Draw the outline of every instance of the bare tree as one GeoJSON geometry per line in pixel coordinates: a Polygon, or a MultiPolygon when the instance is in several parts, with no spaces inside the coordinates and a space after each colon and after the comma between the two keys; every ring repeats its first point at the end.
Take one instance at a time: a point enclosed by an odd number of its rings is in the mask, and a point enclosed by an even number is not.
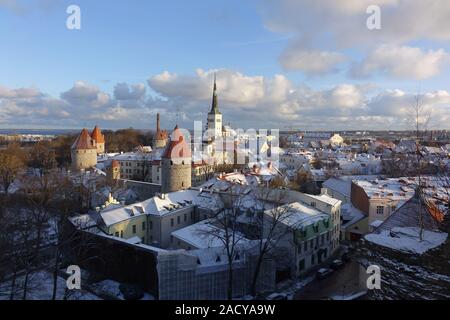
{"type": "Polygon", "coordinates": [[[233,298],[233,275],[234,271],[233,264],[238,256],[239,254],[239,246],[245,238],[239,227],[238,219],[241,214],[241,206],[244,195],[239,188],[231,188],[233,190],[222,196],[224,198],[225,208],[217,213],[212,219],[214,227],[206,231],[200,231],[199,233],[207,237],[218,240],[222,244],[226,254],[227,260],[227,269],[228,276],[227,297],[229,301],[233,298]]]}
{"type": "Polygon", "coordinates": [[[15,144],[11,144],[4,150],[0,150],[0,180],[2,184],[3,188],[5,194],[8,196],[9,188],[16,178],[19,172],[24,168],[25,162],[25,156],[19,146],[15,144]]]}
{"type": "Polygon", "coordinates": [[[264,260],[270,257],[276,259],[276,250],[278,243],[285,237],[285,229],[280,226],[293,214],[288,206],[284,205],[286,198],[286,191],[278,189],[260,188],[254,194],[255,206],[258,211],[254,215],[254,219],[251,221],[253,233],[252,238],[256,238],[258,242],[257,249],[257,258],[255,267],[253,271],[251,286],[251,292],[254,297],[257,293],[257,288],[258,280],[264,260]]]}
{"type": "MultiPolygon", "coordinates": [[[[424,165],[421,138],[422,133],[426,131],[431,117],[431,111],[426,109],[425,105],[423,103],[423,95],[419,94],[416,94],[413,101],[411,105],[411,112],[410,116],[407,120],[414,129],[415,133],[416,145],[415,155],[414,160],[415,174],[418,180],[416,188],[416,193],[418,197],[420,206],[422,209],[425,205],[425,202],[423,189],[423,177],[424,165]]],[[[421,210],[419,210],[419,217],[420,231],[419,236],[421,241],[423,240],[424,222],[424,218],[421,210]]]]}

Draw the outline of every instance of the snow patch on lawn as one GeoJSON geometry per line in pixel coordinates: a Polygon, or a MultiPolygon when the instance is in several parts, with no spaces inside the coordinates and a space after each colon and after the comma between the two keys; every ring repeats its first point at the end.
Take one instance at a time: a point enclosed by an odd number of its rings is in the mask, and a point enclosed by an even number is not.
{"type": "MultiPolygon", "coordinates": [[[[53,292],[53,275],[47,271],[43,270],[41,271],[32,272],[29,276],[27,288],[27,300],[51,300],[53,292]]],[[[68,291],[66,298],[68,300],[100,300],[100,298],[95,295],[83,290],[76,290],[72,291],[68,291]]],[[[63,300],[66,294],[66,280],[58,276],[57,281],[56,300],[63,300]]],[[[14,296],[14,300],[21,300],[23,297],[23,288],[25,277],[20,275],[16,280],[14,296]]],[[[11,281],[0,283],[0,300],[9,300],[11,289],[11,281]]]]}
{"type": "Polygon", "coordinates": [[[420,242],[420,228],[412,227],[405,227],[401,228],[397,227],[390,230],[391,231],[385,230],[378,234],[370,234],[365,236],[366,240],[381,246],[387,247],[396,250],[420,255],[431,249],[435,248],[443,244],[447,240],[448,234],[446,233],[423,230],[423,240],[420,242]]]}

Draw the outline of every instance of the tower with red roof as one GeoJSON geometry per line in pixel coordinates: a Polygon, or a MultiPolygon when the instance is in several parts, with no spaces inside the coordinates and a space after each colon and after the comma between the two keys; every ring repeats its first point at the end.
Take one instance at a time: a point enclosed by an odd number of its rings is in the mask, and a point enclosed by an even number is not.
{"type": "Polygon", "coordinates": [[[97,164],[97,150],[96,141],[92,138],[87,129],[83,129],[73,144],[71,148],[71,152],[72,166],[73,170],[77,171],[89,169],[93,167],[97,164]]]}
{"type": "Polygon", "coordinates": [[[192,158],[190,144],[183,135],[182,131],[176,126],[170,136],[170,139],[162,156],[161,161],[161,167],[162,173],[161,180],[162,184],[161,189],[163,193],[167,193],[187,189],[191,187],[191,183],[192,167],[191,168],[192,158]]]}

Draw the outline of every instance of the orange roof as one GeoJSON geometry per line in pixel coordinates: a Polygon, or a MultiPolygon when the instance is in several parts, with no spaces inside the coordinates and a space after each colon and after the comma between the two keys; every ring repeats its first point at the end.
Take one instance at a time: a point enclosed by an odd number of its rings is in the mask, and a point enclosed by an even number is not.
{"type": "Polygon", "coordinates": [[[103,135],[98,127],[99,126],[95,126],[95,127],[91,134],[91,138],[93,139],[98,143],[105,143],[104,135],[103,135]]]}
{"type": "Polygon", "coordinates": [[[191,157],[191,151],[189,146],[186,142],[184,137],[180,129],[179,129],[177,125],[171,135],[169,143],[164,152],[162,158],[167,158],[171,159],[178,158],[184,158],[191,157]]]}
{"type": "Polygon", "coordinates": [[[75,141],[71,148],[74,150],[92,149],[96,149],[96,148],[92,139],[89,134],[88,130],[87,129],[83,129],[80,134],[75,141]]]}
{"type": "Polygon", "coordinates": [[[113,168],[118,167],[120,167],[120,162],[119,161],[114,159],[113,161],[112,159],[112,166],[113,168]]]}

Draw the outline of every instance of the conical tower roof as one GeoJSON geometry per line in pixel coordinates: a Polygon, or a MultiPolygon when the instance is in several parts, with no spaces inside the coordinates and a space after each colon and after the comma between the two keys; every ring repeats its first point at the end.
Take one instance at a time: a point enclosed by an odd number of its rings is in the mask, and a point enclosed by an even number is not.
{"type": "Polygon", "coordinates": [[[101,132],[101,131],[98,126],[95,126],[95,127],[91,134],[91,138],[95,140],[98,143],[105,143],[104,135],[101,132]]]}
{"type": "Polygon", "coordinates": [[[81,150],[92,149],[96,149],[93,142],[91,137],[87,129],[83,129],[80,134],[77,138],[72,146],[72,150],[81,150]]]}
{"type": "Polygon", "coordinates": [[[191,152],[190,147],[185,138],[182,132],[177,125],[170,136],[170,140],[161,158],[175,159],[176,158],[191,158],[191,152]]]}

